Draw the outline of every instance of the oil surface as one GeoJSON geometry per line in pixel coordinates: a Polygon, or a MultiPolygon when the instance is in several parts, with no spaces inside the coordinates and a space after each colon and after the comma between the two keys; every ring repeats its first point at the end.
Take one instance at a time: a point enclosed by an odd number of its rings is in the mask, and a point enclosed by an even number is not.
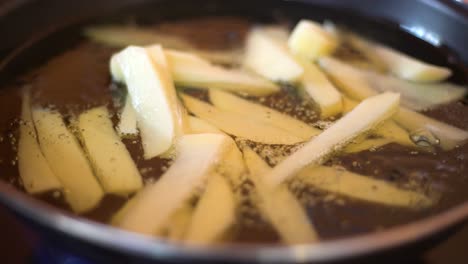
{"type": "MultiPolygon", "coordinates": [[[[390,144],[376,150],[334,157],[327,165],[343,166],[348,170],[391,182],[403,188],[423,190],[427,194],[440,196],[438,203],[431,208],[423,210],[412,210],[378,205],[329,194],[310,188],[299,188],[296,194],[301,201],[306,201],[308,212],[321,237],[325,240],[343,236],[378,230],[412,221],[435,214],[467,200],[468,178],[468,144],[447,152],[426,153],[395,144],[390,144]]],[[[92,107],[106,105],[113,113],[117,112],[115,101],[120,89],[110,80],[108,65],[109,57],[117,50],[84,40],[82,42],[50,60],[41,67],[21,77],[15,82],[0,89],[0,178],[22,189],[18,174],[16,158],[16,149],[21,102],[20,89],[26,86],[31,88],[34,105],[57,108],[65,117],[70,117],[92,107]]],[[[159,30],[184,36],[200,48],[217,49],[226,49],[240,47],[251,23],[244,19],[228,17],[229,18],[205,18],[163,24],[156,26],[159,30]]],[[[231,237],[232,241],[250,243],[275,243],[280,240],[272,227],[260,217],[254,206],[247,204],[246,210],[241,212],[243,220],[238,223],[231,237]]],[[[323,126],[327,122],[318,122],[317,113],[313,111],[313,102],[304,102],[294,92],[294,88],[285,86],[282,92],[268,97],[256,99],[261,103],[282,111],[315,126],[323,126]]],[[[142,158],[142,150],[139,138],[123,140],[137,165],[145,181],[155,181],[169,165],[167,160],[156,158],[147,161],[142,158]]],[[[468,107],[466,102],[456,102],[424,113],[460,128],[468,130],[468,107]]],[[[107,196],[98,208],[83,216],[101,222],[107,222],[113,213],[126,201],[125,197],[107,196]]],[[[54,205],[62,210],[70,211],[59,192],[40,194],[38,198],[54,205]]],[[[206,100],[206,92],[190,89],[188,92],[206,100]]],[[[287,148],[281,148],[280,151],[292,151],[287,148]]],[[[116,114],[113,121],[117,121],[116,114]]],[[[268,162],[275,163],[274,159],[268,162]]]]}

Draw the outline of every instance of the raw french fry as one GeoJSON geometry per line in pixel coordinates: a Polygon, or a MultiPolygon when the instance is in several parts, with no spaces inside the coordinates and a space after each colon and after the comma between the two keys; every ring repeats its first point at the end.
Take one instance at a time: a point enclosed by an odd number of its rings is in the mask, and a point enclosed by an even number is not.
{"type": "Polygon", "coordinates": [[[114,130],[112,122],[109,117],[108,110],[104,107],[98,107],[80,114],[78,122],[79,132],[85,149],[101,185],[106,193],[120,194],[123,195],[135,192],[143,186],[141,176],[125,145],[121,142],[119,137],[114,130]]]}
{"type": "Polygon", "coordinates": [[[304,74],[300,80],[300,84],[302,88],[314,101],[319,107],[321,117],[325,118],[336,115],[342,112],[343,108],[342,97],[340,93],[334,86],[327,78],[323,72],[314,64],[306,60],[298,59],[304,69],[304,74]]]}
{"type": "Polygon", "coordinates": [[[254,103],[242,98],[226,92],[214,90],[210,90],[209,94],[210,100],[215,107],[225,111],[247,116],[258,121],[284,130],[295,136],[300,138],[305,141],[318,134],[322,131],[313,127],[312,127],[305,123],[287,115],[270,108],[257,103],[254,103]]]}
{"type": "Polygon", "coordinates": [[[232,146],[230,150],[225,154],[223,162],[218,166],[217,171],[220,174],[226,177],[230,182],[234,189],[236,189],[241,186],[245,179],[244,176],[247,169],[244,162],[243,158],[242,153],[237,146],[234,140],[230,139],[232,140],[232,146]]]}
{"type": "Polygon", "coordinates": [[[338,43],[334,36],[322,28],[322,26],[316,22],[310,20],[302,19],[296,26],[292,32],[288,41],[289,49],[295,54],[307,60],[314,60],[319,57],[330,54],[334,51],[338,44],[338,43]]]}
{"type": "Polygon", "coordinates": [[[172,79],[169,73],[165,56],[160,46],[152,46],[147,50],[143,48],[130,46],[114,56],[111,60],[111,68],[112,74],[115,78],[124,80],[132,100],[132,104],[136,111],[138,127],[141,135],[145,159],[149,159],[162,154],[171,149],[176,138],[183,134],[182,119],[178,101],[172,79]]]}
{"type": "Polygon", "coordinates": [[[258,142],[268,144],[295,144],[304,141],[304,140],[282,129],[271,126],[265,123],[262,123],[255,119],[250,118],[247,116],[221,110],[209,104],[187,95],[181,95],[182,98],[188,111],[194,114],[198,117],[210,123],[228,134],[258,142]]]}
{"type": "Polygon", "coordinates": [[[218,133],[223,134],[223,132],[208,122],[204,120],[194,116],[188,116],[188,121],[190,129],[190,134],[210,133],[218,133]]]}
{"type": "Polygon", "coordinates": [[[284,242],[288,244],[310,243],[318,241],[318,235],[311,223],[306,213],[299,202],[293,194],[288,190],[287,186],[282,185],[272,190],[265,182],[264,178],[271,169],[254,151],[249,148],[244,148],[244,159],[249,171],[248,177],[254,184],[259,196],[260,201],[258,205],[267,220],[268,219],[277,231],[284,242]]]}
{"type": "Polygon", "coordinates": [[[167,48],[184,49],[192,49],[193,47],[189,42],[182,38],[175,36],[158,32],[155,30],[117,25],[102,25],[100,26],[96,26],[85,28],[84,34],[91,39],[95,41],[106,45],[118,47],[124,47],[132,45],[144,46],[146,45],[159,44],[167,48]]]}
{"type": "Polygon", "coordinates": [[[181,137],[176,148],[178,152],[174,163],[161,177],[158,181],[153,184],[147,185],[137,194],[135,203],[126,210],[120,220],[118,225],[124,229],[144,234],[157,234],[166,228],[171,215],[190,199],[195,189],[201,186],[207,178],[213,171],[223,155],[232,147],[232,140],[227,136],[219,134],[198,134],[194,135],[186,135],[181,137]]]}
{"type": "MultiPolygon", "coordinates": [[[[373,134],[390,140],[399,144],[407,146],[414,147],[415,145],[411,139],[409,133],[404,129],[397,124],[392,120],[388,120],[375,130],[373,134]]],[[[345,96],[344,99],[344,112],[347,113],[351,111],[355,107],[360,103],[345,96]]]]}
{"type": "Polygon", "coordinates": [[[219,240],[223,235],[235,222],[235,216],[236,204],[234,194],[227,180],[220,175],[216,173],[210,177],[204,192],[195,208],[193,215],[186,234],[183,240],[189,243],[204,244],[212,244],[219,240]]]}
{"type": "Polygon", "coordinates": [[[253,95],[265,95],[278,92],[280,88],[275,84],[258,76],[242,71],[235,69],[227,69],[220,66],[214,65],[200,57],[194,54],[190,53],[171,50],[166,50],[166,54],[170,64],[171,73],[177,85],[205,88],[221,89],[253,95]]]}
{"type": "Polygon", "coordinates": [[[298,175],[298,178],[307,184],[322,190],[335,193],[353,198],[370,202],[393,206],[415,208],[425,208],[429,207],[433,204],[433,200],[423,194],[417,192],[398,188],[387,182],[347,171],[343,169],[333,167],[317,166],[312,166],[304,168],[298,175]]]}
{"type": "Polygon", "coordinates": [[[27,192],[31,194],[35,194],[57,189],[61,189],[62,185],[50,167],[40,148],[37,137],[32,118],[30,96],[29,91],[24,91],[22,97],[22,110],[21,117],[20,132],[18,147],[18,160],[19,174],[24,187],[27,192]]]}
{"type": "Polygon", "coordinates": [[[338,151],[343,148],[355,138],[366,133],[390,118],[394,115],[398,108],[399,98],[399,94],[389,93],[385,93],[367,99],[362,102],[353,110],[316,137],[309,141],[300,149],[285,159],[276,166],[264,177],[268,177],[269,184],[274,187],[280,184],[297,173],[305,166],[313,164],[318,165],[324,162],[331,153],[338,151]]]}
{"type": "Polygon", "coordinates": [[[120,135],[122,136],[131,135],[136,135],[138,134],[137,123],[137,115],[134,108],[132,104],[131,98],[128,94],[126,98],[125,104],[121,113],[119,123],[117,129],[118,130],[120,135]]]}
{"type": "Polygon", "coordinates": [[[430,64],[409,56],[401,52],[380,44],[362,38],[355,34],[347,33],[349,42],[356,48],[372,60],[377,60],[381,64],[385,65],[387,69],[395,75],[403,79],[418,82],[435,82],[447,79],[452,73],[449,68],[430,64]]]}
{"type": "Polygon", "coordinates": [[[52,170],[63,185],[65,199],[75,213],[82,213],[88,211],[96,207],[103,197],[104,193],[100,185],[95,177],[86,157],[77,140],[67,128],[60,113],[54,111],[42,109],[34,109],[32,112],[33,119],[36,126],[39,141],[42,151],[52,170]]]}
{"type": "Polygon", "coordinates": [[[273,33],[263,28],[255,28],[250,31],[247,37],[246,51],[244,59],[244,65],[262,76],[273,81],[278,81],[293,82],[298,80],[303,74],[303,69],[295,60],[293,56],[289,53],[286,41],[282,40],[281,34],[273,33]]]}
{"type": "MultiPolygon", "coordinates": [[[[398,124],[404,127],[412,133],[412,136],[425,135],[424,131],[429,131],[435,138],[435,142],[429,142],[432,144],[438,145],[445,150],[449,150],[468,142],[468,131],[452,126],[436,120],[414,111],[400,107],[398,112],[394,118],[398,124]]],[[[432,141],[429,138],[428,141],[432,141]]]]}
{"type": "Polygon", "coordinates": [[[424,84],[410,82],[393,77],[380,74],[375,72],[358,69],[336,59],[330,58],[321,58],[320,63],[321,67],[325,70],[345,93],[355,99],[362,99],[379,92],[383,92],[387,91],[401,93],[401,104],[406,107],[416,110],[423,110],[443,104],[462,99],[468,90],[463,87],[448,83],[424,84]]]}
{"type": "MultiPolygon", "coordinates": [[[[427,131],[431,134],[435,135],[437,139],[432,143],[439,145],[445,150],[449,150],[464,143],[468,140],[468,132],[459,128],[452,126],[428,117],[414,111],[401,107],[400,107],[398,112],[394,117],[395,121],[410,133],[427,134],[423,131],[427,131]]],[[[354,74],[354,70],[350,67],[343,63],[341,63],[337,60],[329,58],[320,58],[320,64],[325,71],[338,83],[339,87],[345,91],[345,93],[359,100],[366,98],[375,94],[376,92],[371,89],[366,81],[354,74]]]]}
{"type": "Polygon", "coordinates": [[[239,65],[242,63],[243,51],[241,50],[191,50],[192,52],[200,57],[209,61],[212,63],[224,65],[239,65]]]}
{"type": "Polygon", "coordinates": [[[354,153],[364,151],[364,150],[375,149],[390,143],[392,142],[392,140],[385,138],[376,138],[374,139],[366,139],[360,142],[356,143],[349,144],[344,150],[345,153],[354,153]]]}
{"type": "Polygon", "coordinates": [[[135,195],[135,196],[125,202],[125,204],[115,213],[113,215],[110,220],[110,224],[114,226],[119,226],[123,218],[128,212],[133,205],[137,203],[138,195],[135,195]]]}
{"type": "Polygon", "coordinates": [[[179,241],[183,240],[190,224],[193,215],[194,209],[190,204],[184,205],[173,214],[170,219],[167,234],[168,239],[175,241],[179,241]]]}

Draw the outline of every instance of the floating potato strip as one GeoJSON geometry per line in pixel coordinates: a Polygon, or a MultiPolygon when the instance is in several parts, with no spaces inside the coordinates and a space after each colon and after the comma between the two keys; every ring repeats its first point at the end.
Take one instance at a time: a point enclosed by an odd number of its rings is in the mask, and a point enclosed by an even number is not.
{"type": "Polygon", "coordinates": [[[267,144],[280,144],[291,145],[304,141],[303,139],[291,134],[287,131],[259,121],[248,116],[225,111],[219,109],[209,104],[182,93],[181,96],[187,109],[198,117],[208,122],[228,134],[247,139],[257,142],[267,144]]]}
{"type": "Polygon", "coordinates": [[[40,148],[37,137],[32,118],[30,96],[29,91],[24,91],[22,95],[22,110],[20,128],[19,127],[20,133],[18,147],[18,161],[19,173],[24,187],[27,192],[31,194],[35,194],[57,189],[61,189],[62,185],[50,167],[40,148]]]}
{"type": "Polygon", "coordinates": [[[398,109],[399,95],[391,93],[385,93],[365,100],[354,109],[316,137],[312,139],[301,148],[285,159],[276,166],[265,177],[271,186],[276,186],[293,176],[304,167],[313,164],[318,165],[326,161],[327,157],[331,154],[342,149],[354,139],[368,132],[393,116],[398,109]]]}
{"type": "Polygon", "coordinates": [[[144,234],[152,235],[159,234],[168,226],[168,222],[170,218],[184,203],[188,201],[195,190],[202,185],[216,167],[219,162],[221,157],[232,147],[232,139],[227,136],[219,134],[197,134],[182,136],[178,142],[176,159],[173,164],[160,178],[157,182],[147,185],[132,199],[127,202],[130,205],[125,205],[114,217],[114,223],[124,229],[144,234]]]}
{"type": "Polygon", "coordinates": [[[249,171],[248,177],[254,184],[260,200],[258,206],[267,220],[270,221],[285,243],[290,244],[310,243],[318,241],[318,236],[307,215],[299,202],[293,194],[288,190],[287,186],[282,185],[277,188],[271,189],[269,185],[265,183],[266,174],[272,169],[251,149],[247,147],[243,149],[244,159],[249,171]]]}
{"type": "Polygon", "coordinates": [[[166,55],[170,64],[171,73],[177,85],[202,88],[209,88],[226,90],[258,96],[268,95],[279,91],[279,87],[274,83],[259,76],[237,69],[229,69],[214,65],[208,61],[192,53],[169,50],[165,50],[166,55]]]}
{"type": "Polygon", "coordinates": [[[300,64],[295,61],[294,57],[290,54],[285,40],[277,34],[273,34],[267,29],[260,27],[258,27],[251,30],[247,36],[246,45],[246,51],[244,59],[244,66],[249,69],[270,80],[275,81],[294,82],[298,80],[304,72],[300,64]]]}
{"type": "Polygon", "coordinates": [[[392,143],[392,140],[385,138],[377,138],[373,139],[366,139],[360,142],[356,143],[352,143],[347,146],[343,151],[346,153],[354,153],[363,151],[368,150],[376,149],[387,144],[392,143]]]}
{"type": "Polygon", "coordinates": [[[189,134],[211,133],[217,133],[224,134],[222,131],[217,128],[206,121],[197,117],[193,116],[189,116],[188,119],[190,130],[189,134]]]}
{"type": "Polygon", "coordinates": [[[63,185],[65,199],[75,213],[82,213],[88,211],[96,207],[101,200],[104,194],[102,188],[94,175],[91,167],[86,157],[77,140],[69,130],[63,121],[60,113],[54,111],[43,109],[33,109],[32,114],[37,131],[41,149],[51,169],[63,185]]]}
{"type": "MultiPolygon", "coordinates": [[[[394,120],[401,126],[411,133],[422,132],[419,130],[425,130],[433,134],[437,137],[438,143],[441,148],[445,150],[449,150],[464,143],[468,140],[468,132],[461,129],[425,116],[424,115],[403,107],[400,107],[398,113],[394,116],[394,120]]],[[[360,75],[355,72],[354,68],[336,59],[327,57],[319,59],[319,64],[342,90],[349,96],[355,99],[362,100],[378,93],[371,88],[368,82],[360,75]]]]}
{"type": "Polygon", "coordinates": [[[341,94],[327,78],[325,74],[314,64],[307,60],[302,59],[298,58],[297,61],[299,61],[304,69],[304,74],[300,80],[300,85],[301,93],[304,94],[305,93],[313,99],[315,103],[319,106],[320,112],[320,116],[323,118],[334,116],[341,113],[343,109],[342,96],[341,94]]]}
{"type": "Polygon", "coordinates": [[[294,54],[299,56],[308,61],[314,60],[319,57],[330,54],[335,50],[338,45],[338,41],[335,37],[324,29],[319,23],[309,20],[303,19],[297,23],[290,36],[288,41],[288,45],[290,49],[294,54]]]}
{"type": "Polygon", "coordinates": [[[130,194],[140,189],[143,185],[141,176],[137,168],[128,151],[114,130],[112,122],[110,119],[108,110],[104,107],[98,107],[80,114],[78,121],[79,133],[84,146],[99,181],[105,192],[122,195],[130,194]]]}
{"type": "Polygon", "coordinates": [[[304,169],[298,174],[297,178],[306,184],[312,186],[321,190],[331,192],[352,198],[375,203],[391,206],[414,208],[425,208],[429,207],[434,203],[431,199],[423,194],[413,191],[401,189],[385,181],[374,179],[370,177],[350,172],[341,168],[320,166],[311,166],[304,169]]]}
{"type": "Polygon", "coordinates": [[[186,234],[183,240],[189,243],[204,244],[212,244],[221,239],[227,229],[234,224],[236,217],[236,203],[233,191],[227,180],[221,175],[215,172],[210,178],[205,188],[205,190],[197,204],[186,234]]]}
{"type": "Polygon", "coordinates": [[[257,103],[254,103],[242,98],[226,92],[215,90],[209,90],[209,97],[214,106],[222,110],[247,116],[258,121],[284,130],[295,136],[300,138],[305,141],[322,132],[322,131],[292,117],[270,108],[257,103]]]}
{"type": "MultiPolygon", "coordinates": [[[[415,145],[411,139],[409,133],[404,129],[397,124],[392,120],[388,120],[374,131],[373,134],[393,141],[404,146],[415,147],[415,145]]],[[[344,98],[344,104],[345,106],[344,113],[348,113],[360,103],[345,96],[344,98]]]]}
{"type": "Polygon", "coordinates": [[[174,241],[180,241],[184,239],[186,233],[192,219],[193,211],[194,213],[194,208],[188,203],[187,203],[173,213],[171,217],[167,229],[167,239],[174,241]]]}
{"type": "Polygon", "coordinates": [[[133,135],[137,135],[138,134],[137,123],[137,115],[134,108],[132,104],[131,98],[127,93],[127,95],[123,109],[120,115],[119,123],[117,127],[118,131],[121,136],[133,135]]]}
{"type": "Polygon", "coordinates": [[[351,44],[355,48],[371,60],[376,62],[381,65],[385,65],[388,70],[395,75],[403,79],[418,82],[435,82],[447,79],[452,73],[449,68],[430,64],[409,56],[398,51],[380,44],[368,40],[350,32],[344,32],[345,40],[351,44]]]}
{"type": "Polygon", "coordinates": [[[157,46],[151,46],[151,57],[148,51],[143,48],[130,46],[112,57],[111,62],[111,71],[114,78],[119,78],[124,81],[132,100],[132,104],[137,114],[137,121],[141,136],[145,159],[149,159],[162,154],[170,150],[173,145],[175,138],[182,133],[183,128],[181,128],[179,103],[177,98],[172,80],[167,68],[167,63],[161,47],[157,46]]]}

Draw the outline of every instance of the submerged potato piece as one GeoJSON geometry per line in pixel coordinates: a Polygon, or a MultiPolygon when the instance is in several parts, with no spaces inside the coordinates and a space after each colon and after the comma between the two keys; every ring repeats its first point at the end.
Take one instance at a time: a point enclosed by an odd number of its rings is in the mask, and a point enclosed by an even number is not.
{"type": "Polygon", "coordinates": [[[359,136],[363,135],[393,116],[398,109],[399,95],[392,93],[385,93],[367,99],[362,102],[354,109],[316,137],[309,141],[300,149],[275,166],[272,171],[265,176],[268,180],[271,186],[277,186],[298,172],[305,166],[313,164],[318,165],[324,162],[331,153],[338,151],[343,148],[354,139],[359,136]]]}
{"type": "Polygon", "coordinates": [[[320,114],[322,118],[325,118],[336,115],[342,112],[343,108],[342,98],[341,94],[328,79],[325,75],[315,64],[311,63],[306,60],[299,60],[304,69],[304,74],[300,80],[300,84],[302,88],[314,101],[318,106],[320,110],[320,114]]]}
{"type": "Polygon", "coordinates": [[[78,125],[81,138],[97,177],[103,188],[106,193],[120,194],[122,195],[132,193],[140,189],[143,185],[140,173],[137,168],[128,151],[114,130],[112,122],[109,117],[108,110],[104,107],[98,107],[82,113],[79,117],[78,125]]]}
{"type": "Polygon", "coordinates": [[[190,133],[189,134],[211,133],[219,133],[223,134],[223,132],[208,122],[204,120],[194,116],[188,116],[188,121],[190,129],[190,133]]]}
{"type": "Polygon", "coordinates": [[[186,135],[181,137],[176,147],[177,153],[174,163],[160,178],[157,182],[145,186],[135,197],[136,201],[120,216],[120,220],[118,224],[121,228],[140,233],[149,235],[158,234],[167,227],[170,216],[189,200],[195,189],[201,186],[215,168],[224,154],[232,145],[232,140],[227,136],[219,134],[197,134],[195,135],[186,135]]]}
{"type": "Polygon", "coordinates": [[[118,130],[120,135],[123,136],[130,135],[134,135],[138,134],[137,123],[137,115],[134,108],[132,104],[131,97],[127,95],[123,109],[120,115],[119,123],[117,127],[117,131],[118,130]]]}
{"type": "Polygon", "coordinates": [[[236,69],[229,69],[214,65],[200,57],[194,54],[190,53],[171,50],[166,50],[166,54],[170,64],[171,72],[175,82],[179,85],[202,88],[208,88],[228,90],[236,92],[259,96],[274,93],[279,91],[279,87],[270,81],[255,75],[236,69]]]}
{"type": "Polygon", "coordinates": [[[270,221],[285,243],[290,244],[310,243],[318,241],[318,235],[301,205],[294,195],[288,190],[287,186],[282,185],[272,190],[269,185],[265,184],[265,176],[272,169],[250,148],[244,148],[244,159],[249,171],[248,177],[254,184],[260,200],[258,206],[267,220],[270,221]]]}
{"type": "Polygon", "coordinates": [[[216,173],[210,177],[210,178],[201,197],[196,206],[184,240],[189,243],[204,244],[212,244],[221,239],[223,235],[235,222],[235,216],[236,204],[233,191],[227,180],[222,176],[216,173]]]}
{"type": "Polygon", "coordinates": [[[39,142],[43,153],[49,164],[51,169],[63,185],[65,199],[75,213],[82,213],[88,211],[96,207],[103,197],[104,193],[94,174],[88,161],[76,138],[67,128],[60,113],[54,111],[42,109],[34,109],[32,113],[35,125],[37,130],[39,142]]]}
{"type": "Polygon", "coordinates": [[[180,111],[174,86],[170,75],[167,68],[167,63],[163,52],[160,46],[150,46],[151,52],[147,52],[144,48],[130,46],[114,56],[111,60],[111,69],[112,73],[117,79],[122,78],[126,85],[129,94],[132,100],[132,104],[137,114],[137,121],[141,136],[145,159],[149,159],[164,153],[169,150],[172,146],[176,137],[181,134],[180,111]]]}
{"type": "Polygon", "coordinates": [[[23,93],[22,100],[22,105],[21,122],[19,130],[18,154],[18,161],[19,175],[26,191],[31,194],[35,194],[62,188],[62,184],[52,170],[43,154],[39,145],[32,117],[30,95],[28,91],[23,93]]]}
{"type": "Polygon", "coordinates": [[[321,25],[316,22],[309,20],[303,19],[296,25],[289,38],[288,43],[290,50],[295,54],[307,60],[314,60],[319,57],[330,54],[334,51],[338,44],[338,43],[334,36],[325,30],[321,25]]]}
{"type": "Polygon", "coordinates": [[[291,134],[287,131],[258,121],[257,119],[253,119],[248,116],[242,115],[236,113],[224,111],[204,102],[187,95],[181,95],[182,98],[188,111],[200,118],[206,121],[228,134],[258,142],[268,144],[285,144],[289,145],[298,143],[304,141],[303,139],[291,134]]]}
{"type": "Polygon", "coordinates": [[[376,179],[347,171],[340,168],[320,166],[310,166],[300,171],[298,178],[305,183],[319,189],[347,196],[356,199],[392,206],[416,208],[426,208],[432,205],[433,200],[419,192],[401,189],[385,181],[376,179]]]}
{"type": "Polygon", "coordinates": [[[293,82],[298,80],[302,76],[303,72],[301,65],[296,62],[294,58],[289,52],[286,43],[279,34],[272,34],[271,31],[260,28],[254,28],[249,33],[247,37],[246,47],[246,51],[244,59],[244,65],[248,68],[254,71],[264,77],[271,80],[276,81],[293,82]]]}
{"type": "Polygon", "coordinates": [[[401,52],[381,44],[369,41],[355,34],[348,33],[351,44],[368,57],[373,60],[377,60],[381,64],[382,64],[392,73],[400,78],[417,82],[435,82],[447,79],[452,73],[449,68],[430,64],[409,56],[401,52]]]}
{"type": "Polygon", "coordinates": [[[409,130],[412,137],[424,137],[422,139],[428,143],[434,145],[438,145],[445,150],[449,150],[462,145],[468,141],[468,131],[444,123],[436,120],[414,111],[401,107],[394,118],[397,123],[409,130]],[[430,136],[425,133],[425,131],[429,131],[430,136]],[[432,140],[431,137],[435,137],[432,140]]]}
{"type": "Polygon", "coordinates": [[[215,107],[225,111],[247,116],[258,121],[284,130],[295,136],[299,137],[305,141],[318,134],[322,131],[315,128],[299,120],[268,107],[247,100],[226,92],[211,90],[209,94],[210,100],[215,107]]]}
{"type": "Polygon", "coordinates": [[[185,204],[175,212],[173,214],[170,218],[169,224],[167,229],[167,235],[168,239],[175,241],[179,241],[183,240],[186,233],[190,224],[194,211],[193,207],[189,204],[185,204]]]}
{"type": "Polygon", "coordinates": [[[376,138],[374,139],[366,139],[360,142],[356,143],[349,144],[344,150],[345,153],[354,153],[363,151],[371,149],[375,149],[390,143],[392,142],[392,140],[385,138],[376,138]]]}

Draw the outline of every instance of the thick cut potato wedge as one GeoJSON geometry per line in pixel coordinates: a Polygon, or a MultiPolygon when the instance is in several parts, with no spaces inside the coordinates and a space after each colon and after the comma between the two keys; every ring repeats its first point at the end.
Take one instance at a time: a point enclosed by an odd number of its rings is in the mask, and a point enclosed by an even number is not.
{"type": "Polygon", "coordinates": [[[321,133],[321,130],[314,128],[303,122],[273,109],[260,104],[251,102],[247,100],[229,93],[221,91],[211,90],[209,93],[210,100],[215,107],[225,111],[247,116],[258,121],[284,130],[295,136],[299,137],[305,141],[318,134],[321,133]]]}
{"type": "Polygon", "coordinates": [[[121,113],[119,123],[117,129],[119,132],[120,136],[136,135],[138,134],[137,123],[137,115],[134,108],[132,104],[132,101],[130,95],[127,95],[126,99],[125,104],[121,113]]]}
{"type": "Polygon", "coordinates": [[[319,189],[343,195],[356,199],[392,206],[415,208],[427,208],[433,204],[433,200],[423,194],[413,191],[400,189],[387,182],[347,171],[343,169],[333,167],[315,166],[311,166],[304,169],[298,174],[298,178],[307,184],[319,189]]]}
{"type": "Polygon", "coordinates": [[[182,98],[188,111],[200,118],[206,121],[228,134],[258,142],[268,144],[285,144],[289,145],[298,143],[304,141],[303,139],[291,134],[287,131],[258,121],[247,116],[221,110],[209,104],[187,95],[181,95],[182,98]]]}
{"type": "Polygon", "coordinates": [[[168,221],[171,215],[190,199],[196,189],[202,186],[205,181],[213,171],[223,156],[232,146],[232,139],[227,136],[219,134],[198,134],[194,135],[186,135],[181,137],[176,148],[177,152],[176,158],[173,164],[161,177],[156,183],[148,185],[137,194],[135,202],[120,216],[120,220],[118,224],[121,228],[140,233],[149,235],[158,234],[168,226],[168,221]]]}
{"type": "Polygon", "coordinates": [[[316,137],[309,141],[300,149],[285,159],[276,166],[266,176],[271,186],[277,186],[298,172],[305,166],[313,164],[318,165],[324,162],[328,156],[332,153],[340,150],[357,137],[365,134],[393,116],[398,109],[399,99],[399,94],[385,93],[365,100],[361,103],[353,110],[316,137]]]}
{"type": "Polygon", "coordinates": [[[96,207],[101,200],[104,194],[103,190],[93,173],[92,169],[86,157],[77,140],[74,136],[67,128],[59,112],[42,109],[34,109],[32,113],[35,125],[37,130],[39,142],[43,153],[54,173],[63,185],[65,199],[75,213],[82,213],[88,211],[96,207]]]}
{"type": "Polygon", "coordinates": [[[265,176],[271,169],[254,151],[249,148],[244,148],[244,159],[249,171],[248,177],[254,184],[260,200],[258,205],[264,216],[274,227],[285,243],[290,244],[310,243],[318,241],[318,235],[301,205],[294,195],[288,190],[287,186],[282,185],[272,190],[269,185],[265,184],[265,176]]]}
{"type": "Polygon", "coordinates": [[[223,134],[223,132],[208,122],[204,120],[194,116],[188,116],[188,121],[190,129],[190,134],[212,133],[219,133],[223,134]]]}
{"type": "Polygon", "coordinates": [[[167,236],[169,240],[176,241],[182,241],[185,236],[191,221],[193,215],[194,209],[190,204],[185,204],[172,215],[169,224],[167,232],[167,236]]]}
{"type": "Polygon", "coordinates": [[[314,64],[309,62],[306,60],[298,59],[301,63],[304,69],[304,74],[300,80],[300,84],[303,91],[309,95],[319,107],[321,117],[325,118],[336,115],[342,112],[343,108],[342,98],[341,94],[328,79],[324,73],[314,64]]]}
{"type": "Polygon", "coordinates": [[[262,76],[273,81],[295,82],[302,76],[303,70],[300,64],[296,62],[293,56],[289,52],[286,42],[282,39],[281,34],[272,34],[270,30],[262,28],[255,28],[250,31],[247,37],[246,52],[244,59],[244,65],[262,76]]]}
{"type": "Polygon", "coordinates": [[[234,224],[236,216],[236,203],[233,191],[227,180],[222,176],[216,173],[211,176],[201,197],[195,209],[184,240],[188,243],[205,244],[212,244],[220,240],[227,230],[234,224]]]}
{"type": "Polygon", "coordinates": [[[177,85],[202,88],[221,89],[258,96],[271,94],[279,91],[279,87],[270,81],[250,73],[236,69],[227,69],[220,66],[214,65],[200,57],[194,54],[190,53],[171,50],[166,50],[166,54],[169,61],[172,75],[177,85]]]}
{"type": "Polygon", "coordinates": [[[314,60],[319,57],[330,54],[334,51],[338,44],[337,39],[331,34],[324,29],[321,25],[316,22],[309,20],[303,19],[296,25],[289,38],[288,43],[290,50],[295,54],[307,60],[314,60]]]}
{"type": "Polygon", "coordinates": [[[381,44],[376,43],[362,38],[355,34],[349,33],[347,35],[350,43],[361,52],[374,61],[377,61],[382,64],[392,73],[400,78],[416,82],[435,82],[442,81],[448,78],[452,73],[449,68],[430,64],[409,56],[401,52],[381,44]]]}
{"type": "Polygon", "coordinates": [[[363,151],[371,149],[376,149],[387,144],[392,143],[392,140],[385,138],[376,138],[374,139],[366,139],[360,142],[356,143],[349,144],[344,150],[345,153],[354,153],[363,151]]]}
{"type": "Polygon", "coordinates": [[[32,117],[30,97],[29,91],[24,91],[22,98],[22,110],[21,117],[22,121],[19,128],[20,132],[18,147],[18,165],[20,178],[26,191],[31,194],[40,193],[56,189],[61,189],[62,185],[50,167],[40,148],[37,138],[32,117]]]}
{"type": "Polygon", "coordinates": [[[130,154],[114,130],[112,122],[109,117],[108,110],[104,107],[99,107],[87,111],[81,114],[78,121],[79,132],[84,146],[96,174],[105,192],[110,193],[124,195],[132,193],[143,187],[141,176],[130,154]]]}
{"type": "Polygon", "coordinates": [[[132,104],[136,111],[138,127],[141,135],[145,159],[149,159],[167,152],[172,146],[177,136],[182,134],[181,120],[180,110],[174,86],[165,60],[165,56],[160,46],[154,46],[150,47],[150,52],[143,48],[130,46],[114,56],[111,60],[111,69],[113,76],[121,76],[126,84],[128,91],[132,100],[132,104]]]}

